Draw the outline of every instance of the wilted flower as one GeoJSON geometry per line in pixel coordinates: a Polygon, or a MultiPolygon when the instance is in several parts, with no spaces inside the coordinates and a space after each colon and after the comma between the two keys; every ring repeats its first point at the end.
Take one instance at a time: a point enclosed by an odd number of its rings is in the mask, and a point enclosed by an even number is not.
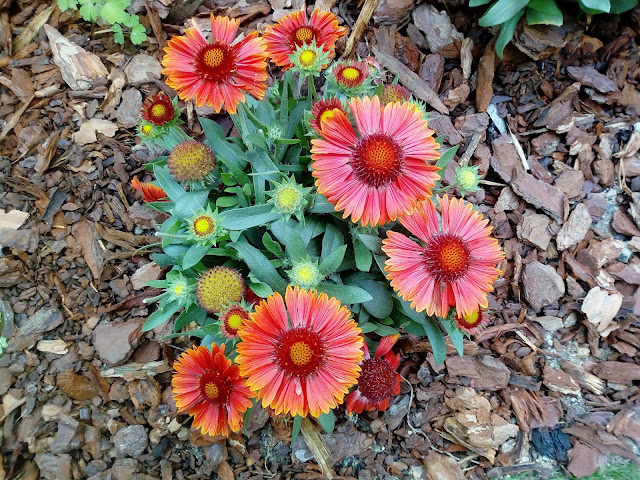
{"type": "Polygon", "coordinates": [[[216,266],[205,271],[198,279],[196,283],[196,294],[199,305],[210,313],[219,313],[227,305],[231,303],[236,303],[242,300],[245,290],[245,285],[244,280],[240,272],[232,268],[225,266],[216,266]]]}
{"type": "Polygon", "coordinates": [[[200,182],[206,180],[209,175],[215,170],[216,164],[216,159],[211,149],[201,142],[187,140],[179,144],[171,151],[167,160],[167,165],[170,172],[177,181],[186,182],[200,182]]]}

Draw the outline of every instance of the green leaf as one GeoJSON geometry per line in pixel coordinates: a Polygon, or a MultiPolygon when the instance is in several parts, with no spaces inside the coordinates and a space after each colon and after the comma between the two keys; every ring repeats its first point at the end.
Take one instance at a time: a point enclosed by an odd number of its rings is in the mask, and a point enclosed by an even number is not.
{"type": "Polygon", "coordinates": [[[385,325],[379,324],[374,322],[375,328],[375,332],[379,335],[383,337],[385,336],[396,335],[399,333],[397,329],[385,325]]]}
{"type": "Polygon", "coordinates": [[[194,266],[207,254],[210,249],[210,245],[202,245],[194,244],[189,247],[182,260],[182,268],[185,270],[194,266]]]}
{"type": "Polygon", "coordinates": [[[265,298],[273,294],[274,292],[272,288],[268,285],[264,283],[260,283],[250,282],[249,287],[258,297],[265,298]]]}
{"type": "Polygon", "coordinates": [[[531,0],[526,11],[526,20],[529,25],[535,25],[540,24],[561,26],[563,23],[563,15],[554,0],[531,0]]]}
{"type": "Polygon", "coordinates": [[[426,334],[432,347],[435,362],[437,366],[442,365],[444,363],[446,356],[446,346],[443,335],[436,321],[429,317],[425,317],[422,323],[426,334]]]}
{"type": "Polygon", "coordinates": [[[111,24],[120,23],[124,22],[127,18],[125,10],[126,6],[122,7],[122,3],[118,1],[112,0],[107,0],[103,5],[100,11],[100,17],[104,20],[111,24]]]}
{"type": "Polygon", "coordinates": [[[330,254],[320,263],[319,268],[321,274],[325,276],[329,275],[336,271],[341,264],[344,258],[347,249],[347,245],[342,245],[336,249],[330,254]]]}
{"type": "Polygon", "coordinates": [[[503,57],[503,53],[506,46],[512,39],[517,25],[525,11],[524,7],[520,12],[501,25],[500,32],[496,41],[495,48],[497,55],[501,58],[503,57]]]}
{"type": "Polygon", "coordinates": [[[358,234],[358,238],[371,252],[376,253],[381,253],[382,239],[375,235],[363,234],[358,234]]]}
{"type": "Polygon", "coordinates": [[[371,251],[357,238],[359,237],[353,237],[353,243],[355,259],[356,267],[361,271],[365,272],[369,272],[372,264],[373,258],[371,251]]]}
{"type": "Polygon", "coordinates": [[[162,166],[154,165],[153,170],[155,176],[160,187],[163,188],[166,193],[173,202],[176,202],[180,197],[186,193],[186,192],[173,178],[170,174],[166,166],[162,166]]]}
{"type": "Polygon", "coordinates": [[[355,286],[330,284],[326,283],[320,283],[317,288],[318,292],[326,293],[330,297],[334,297],[345,304],[353,304],[365,302],[371,300],[373,297],[367,291],[355,286]]]}
{"type": "Polygon", "coordinates": [[[344,236],[337,227],[330,223],[329,222],[326,226],[322,241],[321,260],[323,260],[329,255],[337,248],[344,244],[344,236]]]}
{"type": "Polygon", "coordinates": [[[291,439],[291,445],[293,448],[293,446],[299,435],[301,428],[302,418],[299,414],[294,417],[293,423],[291,439]]]}
{"type": "Polygon", "coordinates": [[[618,14],[623,13],[632,9],[638,5],[639,1],[637,0],[617,0],[611,4],[609,14],[618,14]]]}
{"type": "Polygon", "coordinates": [[[74,9],[74,10],[78,8],[78,1],[76,0],[58,0],[57,2],[60,9],[63,12],[69,9],[74,9]]]}
{"type": "Polygon", "coordinates": [[[179,218],[188,219],[198,213],[203,209],[208,199],[209,190],[193,190],[188,192],[187,192],[175,201],[175,205],[174,214],[179,218]]]}
{"type": "Polygon", "coordinates": [[[357,282],[359,286],[366,290],[372,296],[371,300],[362,303],[362,306],[373,316],[379,319],[383,319],[389,316],[393,309],[393,299],[388,289],[381,285],[380,283],[373,280],[363,279],[357,282]]]}
{"type": "Polygon", "coordinates": [[[279,242],[274,241],[271,237],[268,232],[265,232],[262,238],[263,244],[267,250],[273,254],[278,257],[283,257],[284,253],[281,246],[279,242]]]}
{"type": "Polygon", "coordinates": [[[281,217],[278,212],[272,212],[273,206],[269,204],[265,204],[230,210],[226,210],[219,215],[221,226],[229,230],[245,230],[257,226],[269,223],[281,217]]]}
{"type": "Polygon", "coordinates": [[[112,25],[112,29],[111,29],[114,34],[114,39],[116,43],[120,44],[124,44],[124,34],[123,34],[121,25],[119,23],[115,23],[117,24],[112,25]]]}
{"type": "Polygon", "coordinates": [[[161,325],[167,321],[174,314],[181,308],[178,302],[173,301],[165,304],[155,312],[149,316],[142,328],[142,331],[145,332],[153,329],[161,325]]]}
{"type": "Polygon", "coordinates": [[[193,322],[199,323],[204,321],[207,316],[207,312],[198,305],[193,303],[188,309],[183,311],[177,318],[174,325],[174,331],[177,332],[188,325],[193,322]]]}
{"type": "Polygon", "coordinates": [[[218,159],[226,166],[236,179],[241,184],[251,183],[248,177],[243,171],[248,162],[247,156],[237,145],[228,143],[221,127],[214,121],[200,116],[199,120],[205,134],[205,142],[212,150],[218,159]]]}
{"type": "Polygon", "coordinates": [[[122,22],[122,24],[129,28],[133,28],[135,26],[140,24],[139,21],[139,17],[136,15],[127,13],[126,15],[126,19],[122,22]]]}
{"type": "Polygon", "coordinates": [[[326,433],[332,433],[335,427],[335,415],[332,409],[328,413],[323,413],[316,418],[326,433]]]}
{"type": "Polygon", "coordinates": [[[100,11],[97,5],[94,2],[90,1],[85,3],[80,7],[79,11],[84,20],[89,21],[93,21],[97,20],[100,11]]]}
{"type": "Polygon", "coordinates": [[[610,0],[579,0],[579,4],[582,10],[590,14],[609,13],[611,9],[611,4],[610,0]]]}
{"type": "Polygon", "coordinates": [[[329,202],[326,197],[320,194],[316,194],[314,198],[313,205],[311,209],[311,213],[333,213],[336,211],[334,205],[329,202]]]}
{"type": "Polygon", "coordinates": [[[284,292],[288,283],[281,277],[273,266],[265,256],[259,250],[245,242],[239,241],[228,245],[238,251],[244,261],[250,269],[252,274],[259,280],[268,285],[275,291],[284,292]]]}
{"type": "Polygon", "coordinates": [[[486,27],[499,25],[511,19],[530,2],[528,0],[499,0],[493,4],[481,18],[478,25],[486,27]]]}
{"type": "Polygon", "coordinates": [[[460,146],[453,146],[444,152],[441,156],[436,163],[436,166],[440,168],[442,173],[444,173],[444,171],[449,162],[453,159],[459,147],[460,146]]]}
{"type": "Polygon", "coordinates": [[[452,343],[456,349],[460,357],[464,356],[463,355],[463,348],[464,350],[463,339],[464,337],[462,332],[456,327],[455,323],[451,320],[444,319],[440,321],[446,332],[448,333],[452,343]]]}
{"type": "Polygon", "coordinates": [[[130,33],[130,38],[131,42],[135,45],[139,45],[143,43],[147,38],[146,29],[144,25],[139,24],[132,26],[130,33]]]}
{"type": "Polygon", "coordinates": [[[306,249],[306,244],[298,232],[291,228],[287,227],[285,229],[285,244],[287,256],[296,263],[310,259],[306,249]]]}
{"type": "Polygon", "coordinates": [[[490,2],[492,0],[470,0],[469,2],[469,6],[472,7],[474,7],[484,5],[490,2]]]}

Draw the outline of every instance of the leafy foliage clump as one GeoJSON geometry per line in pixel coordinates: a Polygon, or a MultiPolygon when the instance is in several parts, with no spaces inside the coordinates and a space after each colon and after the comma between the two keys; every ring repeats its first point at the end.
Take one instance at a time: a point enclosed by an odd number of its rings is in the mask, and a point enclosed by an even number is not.
{"type": "MultiPolygon", "coordinates": [[[[562,25],[564,20],[562,11],[555,0],[495,0],[479,21],[480,26],[491,27],[500,27],[499,34],[495,47],[497,54],[502,57],[505,46],[512,40],[517,25],[524,16],[528,25],[562,25]]],[[[631,10],[638,5],[639,0],[563,0],[560,4],[566,7],[566,3],[578,3],[580,10],[590,15],[603,13],[618,14],[631,10]]],[[[489,4],[493,0],[469,0],[469,6],[474,7],[489,4]]]]}
{"type": "Polygon", "coordinates": [[[125,33],[128,33],[131,41],[134,45],[139,45],[147,38],[145,25],[140,24],[138,15],[128,13],[127,9],[130,5],[130,0],[57,0],[59,6],[62,11],[66,11],[71,9],[78,10],[84,20],[100,24],[106,23],[111,25],[111,29],[114,34],[114,38],[117,43],[123,44],[125,40],[125,33]]]}

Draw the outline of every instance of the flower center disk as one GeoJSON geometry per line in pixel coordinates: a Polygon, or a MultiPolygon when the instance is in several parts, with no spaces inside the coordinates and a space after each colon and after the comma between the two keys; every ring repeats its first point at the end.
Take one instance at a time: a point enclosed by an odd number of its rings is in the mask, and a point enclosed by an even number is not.
{"type": "Polygon", "coordinates": [[[197,56],[196,65],[200,73],[207,79],[217,81],[221,81],[227,78],[234,69],[235,61],[234,55],[228,46],[216,43],[204,46],[197,56]]]}
{"type": "Polygon", "coordinates": [[[300,62],[303,66],[307,67],[311,67],[315,61],[317,57],[317,54],[311,50],[307,50],[300,54],[300,62]]]}
{"type": "Polygon", "coordinates": [[[229,392],[228,387],[222,379],[220,372],[214,371],[208,371],[200,379],[200,388],[203,398],[208,402],[213,404],[224,403],[228,400],[229,392]]]}
{"type": "Polygon", "coordinates": [[[303,44],[307,44],[311,43],[315,35],[312,29],[308,27],[302,27],[297,29],[291,40],[293,44],[299,46],[303,44]]]}
{"type": "Polygon", "coordinates": [[[156,104],[152,107],[151,112],[152,110],[152,115],[156,117],[161,117],[166,113],[166,109],[164,105],[160,104],[156,104]]]}
{"type": "Polygon", "coordinates": [[[373,134],[360,140],[356,146],[352,155],[351,164],[357,177],[364,182],[372,186],[379,187],[386,185],[394,181],[402,171],[404,166],[404,156],[402,150],[394,140],[383,134],[373,134]]]}
{"type": "Polygon", "coordinates": [[[206,236],[210,234],[214,231],[215,227],[215,223],[210,217],[206,216],[199,216],[194,222],[194,230],[198,236],[206,236]]]}
{"type": "Polygon", "coordinates": [[[423,253],[424,264],[426,269],[434,276],[437,282],[452,282],[463,276],[467,271],[470,265],[471,256],[470,251],[466,243],[458,237],[450,233],[435,235],[430,242],[425,246],[423,253]]]}
{"type": "Polygon", "coordinates": [[[344,78],[351,81],[355,80],[360,76],[360,72],[355,68],[351,67],[348,67],[343,70],[342,74],[344,78]]]}
{"type": "Polygon", "coordinates": [[[316,372],[323,362],[325,350],[322,340],[319,335],[311,330],[302,328],[296,328],[286,332],[281,338],[276,341],[276,362],[282,370],[291,376],[304,377],[311,375],[316,372]]]}
{"type": "Polygon", "coordinates": [[[379,402],[390,396],[393,392],[395,384],[395,372],[389,363],[382,358],[371,358],[364,361],[361,366],[362,371],[358,383],[358,387],[362,395],[374,402],[379,402]]]}

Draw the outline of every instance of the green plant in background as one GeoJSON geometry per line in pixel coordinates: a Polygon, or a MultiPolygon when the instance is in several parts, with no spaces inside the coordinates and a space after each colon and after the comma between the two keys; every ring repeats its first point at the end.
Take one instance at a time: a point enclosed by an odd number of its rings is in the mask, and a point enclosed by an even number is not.
{"type": "Polygon", "coordinates": [[[129,34],[130,39],[133,44],[138,45],[147,39],[146,28],[140,23],[138,15],[130,14],[126,11],[130,4],[130,0],[57,0],[59,8],[64,12],[70,9],[78,10],[84,20],[100,24],[106,23],[111,25],[111,30],[114,34],[114,38],[117,43],[123,44],[125,40],[125,33],[129,34]]]}
{"type": "MultiPolygon", "coordinates": [[[[563,24],[563,14],[555,0],[497,0],[489,8],[481,18],[479,24],[485,27],[500,27],[499,33],[495,48],[498,55],[502,58],[504,49],[513,37],[516,28],[521,18],[524,16],[528,25],[552,25],[559,26],[563,24]]],[[[581,10],[590,15],[603,13],[618,14],[628,11],[638,5],[639,0],[566,0],[565,2],[578,3],[581,10]]],[[[493,0],[469,0],[469,6],[474,7],[489,4],[493,0]]]]}

